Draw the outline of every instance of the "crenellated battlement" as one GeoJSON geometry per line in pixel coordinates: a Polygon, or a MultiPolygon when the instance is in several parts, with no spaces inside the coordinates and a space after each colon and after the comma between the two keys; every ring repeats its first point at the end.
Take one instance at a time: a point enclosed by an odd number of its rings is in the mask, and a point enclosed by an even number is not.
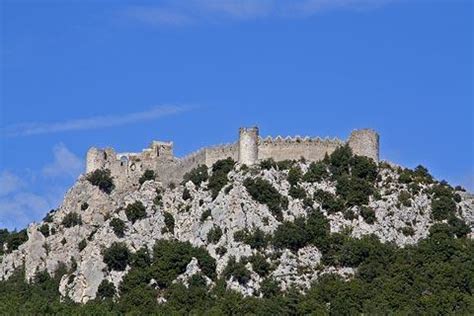
{"type": "Polygon", "coordinates": [[[337,138],[304,137],[300,136],[286,137],[279,136],[275,137],[260,137],[258,126],[249,128],[240,128],[239,133],[239,138],[237,142],[203,148],[184,157],[178,158],[173,155],[173,142],[153,141],[149,147],[138,153],[117,153],[111,148],[100,149],[92,147],[87,154],[87,160],[86,173],[98,169],[110,169],[112,175],[117,181],[119,185],[134,184],[146,169],[154,170],[160,181],[167,183],[180,181],[185,173],[200,165],[210,166],[220,159],[231,158],[243,164],[252,165],[261,160],[271,158],[276,161],[287,160],[297,160],[301,158],[311,161],[317,161],[323,159],[326,154],[330,154],[338,147],[348,144],[356,155],[368,156],[378,162],[379,156],[379,136],[374,130],[368,129],[354,130],[346,142],[337,138]]]}

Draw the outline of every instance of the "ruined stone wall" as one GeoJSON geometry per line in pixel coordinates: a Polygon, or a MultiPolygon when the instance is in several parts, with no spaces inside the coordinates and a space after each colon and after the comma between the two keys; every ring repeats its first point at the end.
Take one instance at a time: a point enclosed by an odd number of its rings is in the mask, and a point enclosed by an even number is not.
{"type": "Polygon", "coordinates": [[[211,166],[217,161],[223,159],[231,158],[236,161],[238,160],[239,152],[239,148],[237,143],[233,143],[235,144],[230,144],[224,145],[208,148],[206,150],[206,164],[207,166],[211,166]]]}
{"type": "Polygon", "coordinates": [[[322,160],[326,153],[330,154],[338,147],[344,145],[344,142],[336,139],[304,138],[297,137],[293,138],[283,138],[279,137],[275,138],[268,137],[264,139],[259,140],[258,159],[261,160],[272,158],[276,161],[289,160],[298,160],[302,157],[310,161],[315,161],[322,160]]]}
{"type": "Polygon", "coordinates": [[[147,169],[155,170],[158,180],[166,184],[171,182],[180,183],[184,174],[201,165],[212,166],[216,161],[230,157],[235,160],[248,165],[254,164],[261,160],[271,158],[277,161],[288,160],[298,160],[302,157],[310,161],[319,161],[327,154],[331,154],[336,148],[348,144],[356,155],[368,156],[378,162],[379,156],[379,136],[375,131],[367,129],[353,131],[347,142],[337,139],[331,139],[292,137],[260,138],[258,128],[240,128],[239,141],[235,143],[202,149],[183,158],[175,158],[173,154],[173,144],[169,142],[161,142],[155,141],[146,149],[139,153],[117,153],[111,148],[102,149],[92,148],[88,151],[86,173],[98,169],[110,169],[112,175],[119,186],[135,185],[147,169]]]}

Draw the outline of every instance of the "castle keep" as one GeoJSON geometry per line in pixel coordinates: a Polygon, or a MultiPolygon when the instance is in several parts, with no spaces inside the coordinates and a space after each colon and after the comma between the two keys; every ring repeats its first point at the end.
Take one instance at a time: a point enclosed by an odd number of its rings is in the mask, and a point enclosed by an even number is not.
{"type": "Polygon", "coordinates": [[[102,149],[90,148],[87,154],[86,171],[88,173],[97,169],[107,168],[119,184],[135,183],[147,169],[154,170],[159,180],[165,183],[180,182],[185,173],[200,165],[212,166],[216,161],[229,157],[243,164],[252,165],[261,160],[272,158],[276,161],[288,160],[297,160],[303,157],[309,161],[317,161],[323,159],[326,154],[331,154],[337,147],[348,144],[354,154],[368,157],[379,161],[379,136],[375,131],[368,129],[357,130],[353,131],[347,141],[336,139],[327,139],[303,137],[273,137],[260,138],[258,127],[240,128],[238,141],[234,143],[220,146],[204,148],[183,158],[176,158],[173,153],[173,142],[153,141],[150,146],[139,153],[117,153],[111,148],[102,149]]]}

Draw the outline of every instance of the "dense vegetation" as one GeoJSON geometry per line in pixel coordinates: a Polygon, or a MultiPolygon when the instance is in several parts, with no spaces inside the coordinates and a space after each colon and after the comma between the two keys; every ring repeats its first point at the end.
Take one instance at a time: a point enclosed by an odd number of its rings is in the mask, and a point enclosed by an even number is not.
{"type": "MultiPolygon", "coordinates": [[[[263,298],[245,298],[233,291],[226,290],[222,279],[218,279],[214,288],[208,288],[202,275],[195,275],[189,282],[189,289],[180,283],[172,284],[172,280],[184,270],[192,256],[198,258],[204,274],[215,279],[215,263],[207,253],[186,243],[159,241],[155,247],[152,255],[143,249],[129,256],[121,254],[132,267],[117,290],[112,284],[105,281],[100,285],[99,298],[84,305],[74,304],[67,300],[60,304],[58,285],[61,275],[68,271],[61,267],[54,277],[39,272],[33,284],[25,284],[23,272],[19,270],[9,280],[0,283],[0,313],[39,314],[49,313],[72,314],[113,314],[131,312],[135,314],[167,314],[178,313],[213,314],[321,314],[344,315],[365,313],[370,314],[474,314],[474,241],[464,238],[457,238],[447,224],[437,224],[431,229],[429,238],[416,245],[400,248],[379,242],[375,237],[368,236],[358,240],[342,235],[330,236],[333,245],[325,258],[337,265],[358,267],[355,277],[347,282],[337,276],[329,274],[321,277],[304,296],[294,289],[282,292],[274,280],[267,278],[262,285],[263,298]],[[156,298],[159,292],[148,284],[151,279],[157,280],[168,303],[158,304],[156,298]],[[115,297],[115,293],[121,293],[120,299],[115,297]]],[[[272,267],[258,255],[241,261],[231,260],[223,275],[223,279],[233,277],[241,283],[247,283],[249,276],[244,262],[250,262],[255,270],[265,277],[272,267]]]]}

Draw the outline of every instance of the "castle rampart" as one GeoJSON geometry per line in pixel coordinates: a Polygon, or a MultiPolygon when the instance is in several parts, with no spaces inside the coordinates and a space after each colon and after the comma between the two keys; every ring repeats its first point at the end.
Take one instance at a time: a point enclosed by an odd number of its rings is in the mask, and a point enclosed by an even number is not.
{"type": "Polygon", "coordinates": [[[379,157],[379,136],[375,131],[368,129],[356,130],[352,132],[348,140],[312,138],[306,137],[291,137],[261,138],[257,127],[241,128],[239,132],[239,140],[235,143],[205,148],[182,158],[176,158],[173,154],[173,142],[153,141],[148,148],[139,153],[116,153],[112,148],[100,149],[92,147],[87,154],[87,159],[86,173],[99,169],[110,169],[112,175],[117,181],[118,185],[136,183],[138,179],[147,169],[154,170],[159,180],[165,183],[180,182],[185,173],[200,165],[212,166],[215,162],[221,159],[231,158],[243,164],[252,165],[261,160],[271,158],[276,161],[305,159],[309,161],[317,161],[323,159],[326,154],[330,154],[338,147],[348,144],[356,155],[366,156],[378,161],[379,157]]]}

